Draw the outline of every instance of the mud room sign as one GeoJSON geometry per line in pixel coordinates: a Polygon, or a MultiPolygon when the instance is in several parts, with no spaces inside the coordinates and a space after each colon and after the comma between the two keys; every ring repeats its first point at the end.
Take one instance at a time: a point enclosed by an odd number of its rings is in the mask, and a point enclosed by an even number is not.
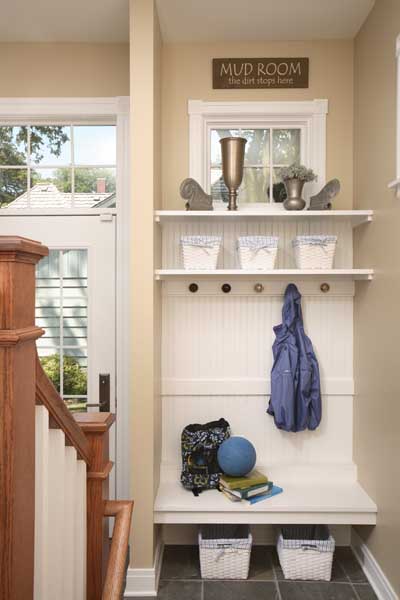
{"type": "Polygon", "coordinates": [[[302,58],[215,58],[213,61],[213,89],[254,89],[303,88],[307,88],[309,83],[309,58],[302,58]]]}

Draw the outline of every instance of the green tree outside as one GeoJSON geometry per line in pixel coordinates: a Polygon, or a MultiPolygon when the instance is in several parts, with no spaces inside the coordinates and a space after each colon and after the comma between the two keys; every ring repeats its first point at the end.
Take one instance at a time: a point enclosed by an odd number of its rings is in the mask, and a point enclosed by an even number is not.
{"type": "MultiPolygon", "coordinates": [[[[17,169],[0,169],[0,207],[8,204],[27,190],[28,126],[16,127],[6,126],[0,128],[0,166],[9,166],[22,167],[17,169]]],[[[54,156],[60,156],[63,146],[69,139],[63,126],[30,126],[30,149],[31,159],[38,163],[43,159],[45,147],[54,156]]],[[[35,184],[39,178],[33,169],[31,175],[31,185],[35,184]]]]}
{"type": "MultiPolygon", "coordinates": [[[[80,366],[78,362],[74,357],[68,356],[63,356],[63,396],[81,396],[87,394],[87,377],[86,370],[80,366]]],[[[54,354],[49,356],[41,357],[41,363],[46,374],[52,382],[56,389],[60,391],[60,354],[54,354]]],[[[86,410],[86,400],[79,398],[67,400],[67,406],[72,410],[86,410]]]]}

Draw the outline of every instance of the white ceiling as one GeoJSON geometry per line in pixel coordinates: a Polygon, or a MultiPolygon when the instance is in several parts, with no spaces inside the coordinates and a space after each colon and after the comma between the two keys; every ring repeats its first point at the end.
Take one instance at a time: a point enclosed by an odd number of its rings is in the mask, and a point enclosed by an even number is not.
{"type": "Polygon", "coordinates": [[[164,42],[207,42],[230,41],[296,40],[354,38],[374,4],[375,0],[157,0],[159,16],[164,42]]]}
{"type": "Polygon", "coordinates": [[[129,0],[0,0],[0,42],[102,42],[106,43],[127,42],[129,38],[129,0]]]}
{"type": "MultiPolygon", "coordinates": [[[[374,0],[157,0],[158,9],[164,42],[199,42],[326,39],[354,37],[374,4],[374,0]]],[[[129,0],[0,0],[0,42],[127,42],[129,38],[129,0]]]]}

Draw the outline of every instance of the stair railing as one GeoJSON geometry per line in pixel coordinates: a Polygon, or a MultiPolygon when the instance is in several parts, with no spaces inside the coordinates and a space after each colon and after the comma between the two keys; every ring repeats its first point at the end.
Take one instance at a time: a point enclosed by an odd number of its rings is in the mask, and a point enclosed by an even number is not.
{"type": "Polygon", "coordinates": [[[49,252],[42,244],[24,238],[0,236],[0,600],[52,600],[56,597],[65,600],[119,600],[123,593],[133,501],[110,501],[108,497],[109,475],[113,465],[108,456],[109,430],[116,418],[111,413],[83,413],[72,415],[43,370],[36,352],[36,340],[45,332],[35,325],[35,264],[49,252]],[[108,518],[116,518],[110,547],[108,518]]]}

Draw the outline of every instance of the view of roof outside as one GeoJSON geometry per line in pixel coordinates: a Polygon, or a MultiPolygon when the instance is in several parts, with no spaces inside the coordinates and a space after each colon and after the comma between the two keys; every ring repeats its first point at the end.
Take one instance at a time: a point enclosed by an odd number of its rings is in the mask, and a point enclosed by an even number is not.
{"type": "Polygon", "coordinates": [[[0,209],[19,210],[34,210],[112,207],[116,207],[116,125],[33,125],[27,126],[0,126],[0,209]]]}

